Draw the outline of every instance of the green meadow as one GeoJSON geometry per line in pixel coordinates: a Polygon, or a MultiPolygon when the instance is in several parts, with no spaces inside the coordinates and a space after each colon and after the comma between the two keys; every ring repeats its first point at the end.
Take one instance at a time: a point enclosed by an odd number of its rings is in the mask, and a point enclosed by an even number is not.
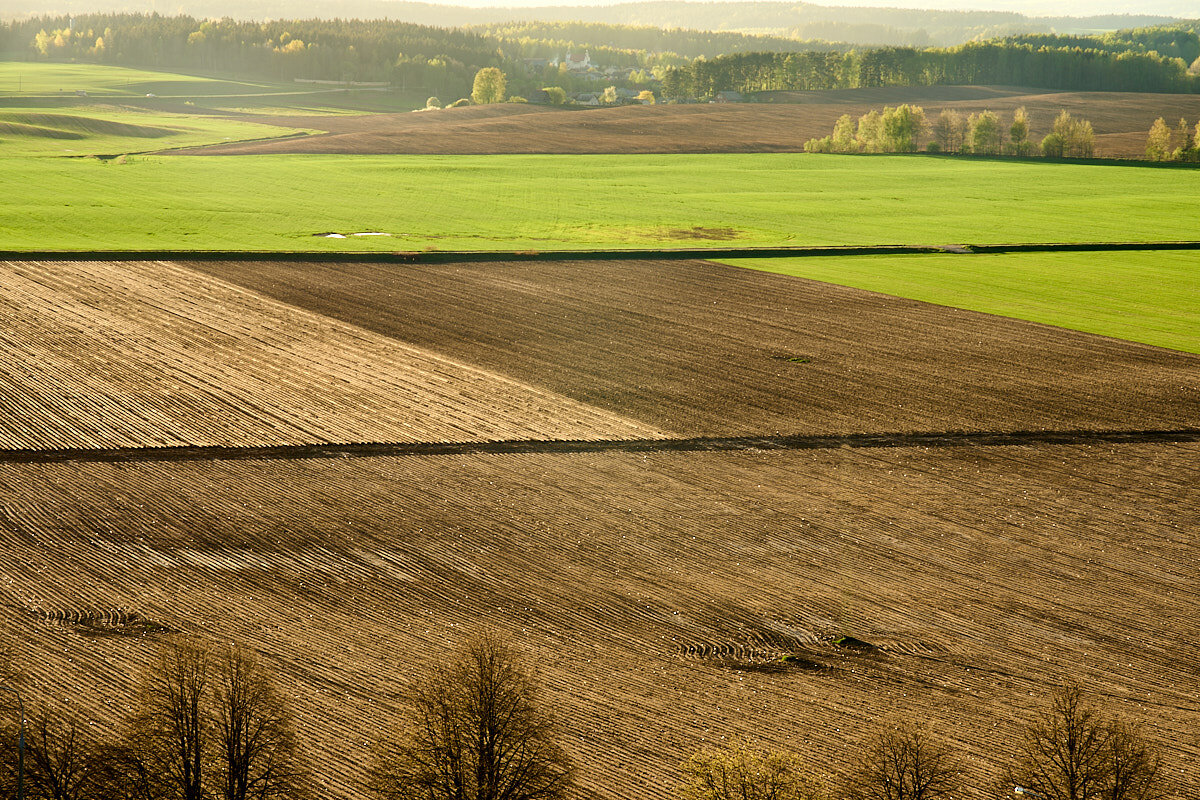
{"type": "Polygon", "coordinates": [[[255,94],[290,89],[291,85],[258,81],[230,80],[96,64],[0,61],[0,97],[73,95],[79,91],[110,97],[136,97],[151,93],[166,97],[180,94],[197,95],[255,94]]]}
{"type": "Polygon", "coordinates": [[[1182,240],[1195,238],[1200,202],[1195,171],[1071,164],[992,162],[914,157],[854,157],[793,154],[649,156],[269,156],[235,157],[141,156],[120,164],[92,159],[0,159],[0,248],[35,250],[83,249],[394,250],[639,248],[665,246],[736,246],[1182,240]],[[344,240],[318,237],[328,231],[348,235],[344,240]],[[355,238],[354,233],[386,234],[355,238]]]}
{"type": "Polygon", "coordinates": [[[1200,251],[1122,251],[1079,253],[1062,252],[991,255],[923,255],[724,260],[727,264],[803,277],[923,301],[1048,324],[1200,354],[1200,251]]]}
{"type": "Polygon", "coordinates": [[[226,142],[273,138],[304,132],[296,129],[252,123],[218,116],[173,114],[113,105],[93,105],[67,108],[38,108],[0,109],[0,157],[29,156],[68,156],[135,153],[226,142]]]}

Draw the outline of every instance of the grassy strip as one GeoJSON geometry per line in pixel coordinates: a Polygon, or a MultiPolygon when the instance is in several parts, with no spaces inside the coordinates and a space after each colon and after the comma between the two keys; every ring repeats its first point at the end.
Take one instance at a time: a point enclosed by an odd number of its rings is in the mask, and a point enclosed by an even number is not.
{"type": "Polygon", "coordinates": [[[928,255],[722,260],[729,264],[814,279],[924,301],[1032,321],[1200,354],[1200,251],[1121,252],[1047,253],[960,256],[928,255]]]}
{"type": "Polygon", "coordinates": [[[59,249],[402,250],[441,249],[451,250],[898,244],[1180,240],[1193,239],[1200,205],[1193,172],[1063,164],[974,162],[906,157],[850,158],[794,154],[646,156],[336,156],[140,157],[120,166],[87,160],[0,159],[0,249],[59,249]],[[318,238],[322,232],[390,234],[339,239],[318,238]]]}

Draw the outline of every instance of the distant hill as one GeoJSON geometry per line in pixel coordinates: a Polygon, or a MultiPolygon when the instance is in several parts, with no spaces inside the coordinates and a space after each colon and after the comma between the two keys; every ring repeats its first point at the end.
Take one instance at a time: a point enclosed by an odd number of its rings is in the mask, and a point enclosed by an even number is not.
{"type": "Polygon", "coordinates": [[[765,34],[803,40],[824,40],[858,45],[951,46],[972,40],[1032,33],[1090,33],[1174,22],[1170,17],[1140,14],[1067,17],[1033,17],[1010,11],[963,11],[880,8],[841,8],[790,2],[690,2],[671,0],[598,6],[562,6],[495,8],[442,5],[402,0],[149,0],[7,0],[3,16],[9,19],[32,15],[115,11],[189,15],[200,18],[225,17],[249,20],[298,18],[385,19],[444,27],[456,27],[515,22],[581,22],[765,34]]]}

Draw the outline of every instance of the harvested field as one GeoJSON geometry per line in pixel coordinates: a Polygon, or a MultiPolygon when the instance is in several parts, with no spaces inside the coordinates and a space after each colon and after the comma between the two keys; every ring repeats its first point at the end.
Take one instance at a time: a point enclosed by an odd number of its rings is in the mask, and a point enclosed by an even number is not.
{"type": "Polygon", "coordinates": [[[1200,356],[855,290],[784,275],[772,275],[696,261],[624,261],[404,265],[200,262],[188,266],[288,303],[438,352],[682,436],[968,431],[1177,429],[1195,426],[1200,417],[1200,356]]]}
{"type": "Polygon", "coordinates": [[[0,450],[206,445],[253,445],[369,441],[449,441],[527,438],[639,438],[658,435],[656,430],[426,350],[284,305],[166,262],[5,262],[0,269],[0,450]]]}
{"type": "Polygon", "coordinates": [[[1082,679],[1111,710],[1145,721],[1187,797],[1200,789],[1195,721],[1200,713],[1200,674],[1191,650],[1195,627],[1200,444],[691,453],[450,456],[304,461],[106,464],[0,464],[0,558],[6,631],[36,697],[69,698],[108,725],[115,723],[164,630],[245,643],[261,653],[295,706],[312,753],[319,793],[336,798],[358,797],[369,739],[394,718],[412,676],[482,620],[509,636],[538,670],[567,733],[563,743],[581,767],[582,796],[670,798],[681,761],[694,749],[740,735],[796,751],[836,775],[855,746],[891,715],[927,720],[969,760],[969,786],[988,788],[1024,725],[1064,674],[1082,679]],[[871,653],[839,648],[832,641],[847,634],[877,646],[871,653]]]}
{"type": "Polygon", "coordinates": [[[371,154],[620,153],[798,152],[808,139],[828,135],[838,117],[847,113],[856,117],[874,108],[905,103],[922,105],[930,118],[949,108],[965,115],[989,109],[1001,115],[1006,127],[1010,113],[1023,105],[1028,111],[1035,139],[1045,135],[1061,109],[1091,121],[1097,134],[1097,155],[1138,159],[1144,154],[1146,133],[1156,117],[1163,116],[1173,125],[1182,116],[1194,123],[1200,115],[1200,95],[1102,92],[1065,92],[997,87],[889,87],[884,89],[765,93],[763,104],[736,104],[633,106],[575,111],[524,105],[450,109],[434,112],[346,117],[273,117],[256,120],[270,124],[329,131],[326,135],[287,140],[219,145],[188,151],[201,154],[315,153],[371,154]]]}

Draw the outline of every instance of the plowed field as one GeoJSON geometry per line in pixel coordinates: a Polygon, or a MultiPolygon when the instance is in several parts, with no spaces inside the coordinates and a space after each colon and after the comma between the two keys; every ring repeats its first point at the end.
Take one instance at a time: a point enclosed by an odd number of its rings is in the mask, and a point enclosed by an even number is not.
{"type": "Polygon", "coordinates": [[[537,670],[580,771],[580,797],[667,799],[693,750],[740,736],[795,750],[834,781],[857,746],[888,718],[925,719],[969,761],[969,797],[988,798],[1008,753],[1062,676],[1080,679],[1107,708],[1145,722],[1184,798],[1200,791],[1200,668],[1193,652],[1200,602],[1199,356],[710,263],[645,261],[393,266],[264,263],[12,262],[0,265],[0,432],[0,640],[26,674],[26,702],[69,702],[114,731],[167,632],[242,642],[258,651],[293,704],[313,765],[315,795],[360,799],[371,739],[395,720],[411,680],[481,623],[511,638],[537,670]],[[528,440],[403,452],[327,444],[389,436],[394,442],[528,440]],[[727,436],[711,450],[679,436],[727,436]],[[530,440],[592,439],[590,446],[530,440]],[[838,646],[846,634],[869,646],[838,646]]]}
{"type": "Polygon", "coordinates": [[[884,89],[770,93],[768,103],[638,106],[567,111],[546,107],[510,105],[493,108],[460,108],[431,112],[345,117],[291,117],[247,118],[268,124],[329,131],[326,135],[276,141],[219,145],[189,151],[204,154],[320,153],[490,154],[495,153],[618,153],[799,152],[808,139],[829,135],[837,118],[846,113],[856,117],[874,109],[906,103],[922,105],[931,121],[945,108],[966,115],[990,109],[1001,115],[1006,129],[1014,109],[1026,106],[1035,140],[1048,133],[1055,117],[1062,109],[1092,122],[1097,135],[1096,154],[1108,157],[1140,158],[1144,154],[1147,130],[1159,115],[1172,125],[1183,116],[1193,125],[1200,114],[1200,99],[1192,95],[1102,92],[1049,92],[1045,90],[984,87],[890,87],[884,89]]]}
{"type": "Polygon", "coordinates": [[[394,266],[294,263],[198,263],[195,268],[286,302],[425,347],[675,433],[688,436],[906,431],[1176,428],[1194,426],[1200,418],[1200,357],[1066,330],[884,296],[792,277],[736,270],[703,262],[533,262],[394,266]]]}
{"type": "Polygon", "coordinates": [[[527,438],[640,438],[657,434],[650,428],[432,352],[282,304],[165,262],[6,262],[0,270],[0,450],[215,445],[248,445],[370,441],[450,441],[527,438]]]}
{"type": "Polygon", "coordinates": [[[4,625],[33,684],[48,695],[73,699],[109,724],[120,716],[136,671],[154,656],[157,627],[248,643],[262,653],[295,706],[314,759],[318,792],[337,799],[358,796],[369,739],[394,718],[411,677],[482,619],[512,637],[536,667],[567,732],[563,743],[580,764],[584,796],[670,798],[681,761],[695,748],[738,735],[796,750],[831,775],[844,768],[847,753],[889,715],[928,720],[969,759],[971,785],[988,787],[1015,739],[1061,675],[1083,679],[1110,708],[1145,721],[1186,790],[1198,790],[1200,671],[1191,651],[1196,631],[1200,446],[1178,444],[651,454],[450,456],[224,463],[1,465],[0,576],[8,609],[4,625]],[[871,653],[839,648],[832,640],[846,633],[879,647],[871,653]]]}

